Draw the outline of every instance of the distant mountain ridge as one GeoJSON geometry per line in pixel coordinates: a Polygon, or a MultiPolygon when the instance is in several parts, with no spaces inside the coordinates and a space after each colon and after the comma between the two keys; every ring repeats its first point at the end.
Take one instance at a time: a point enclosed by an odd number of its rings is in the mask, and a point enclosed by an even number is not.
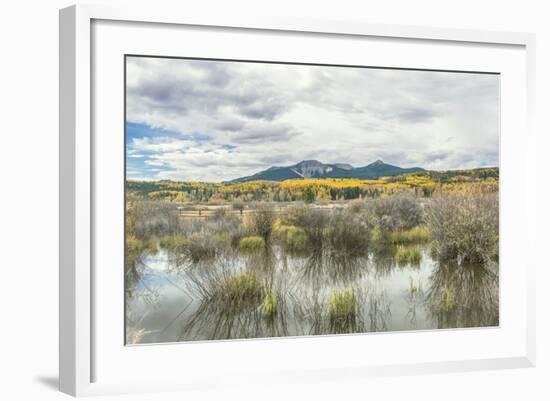
{"type": "Polygon", "coordinates": [[[346,163],[340,163],[326,164],[316,160],[304,160],[294,165],[281,167],[275,166],[269,168],[252,175],[238,178],[228,182],[243,182],[259,180],[278,181],[282,181],[290,179],[309,178],[347,178],[370,179],[376,179],[383,176],[393,176],[408,173],[427,171],[421,167],[403,168],[385,163],[381,160],[378,160],[365,166],[356,168],[346,163]]]}

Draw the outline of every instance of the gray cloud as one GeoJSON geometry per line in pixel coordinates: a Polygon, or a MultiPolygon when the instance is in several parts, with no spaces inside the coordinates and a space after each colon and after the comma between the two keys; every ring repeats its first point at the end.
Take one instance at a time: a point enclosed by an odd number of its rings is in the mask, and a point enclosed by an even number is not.
{"type": "Polygon", "coordinates": [[[135,73],[144,77],[137,80],[129,80],[127,89],[128,97],[128,110],[133,119],[141,119],[143,114],[149,112],[150,114],[163,113],[168,114],[175,113],[187,115],[193,112],[204,112],[222,114],[234,113],[236,117],[242,117],[250,119],[272,120],[287,110],[288,100],[271,82],[264,80],[262,76],[249,77],[241,73],[235,65],[217,62],[189,60],[157,59],[151,60],[150,66],[141,59],[139,63],[134,63],[134,58],[129,58],[128,76],[135,73]],[[150,71],[161,72],[156,74],[150,71]]]}
{"type": "Polygon", "coordinates": [[[216,125],[215,124],[215,128],[220,130],[223,131],[233,131],[233,132],[242,130],[245,126],[244,122],[237,119],[233,119],[233,120],[228,119],[224,121],[222,121],[216,125]]]}
{"type": "Polygon", "coordinates": [[[425,108],[417,107],[407,107],[400,110],[395,113],[396,118],[406,123],[408,122],[413,123],[425,122],[430,120],[436,117],[437,115],[434,110],[430,110],[425,108]]]}
{"type": "Polygon", "coordinates": [[[271,125],[258,125],[246,128],[239,132],[234,133],[230,136],[230,140],[235,143],[241,144],[257,142],[264,143],[286,141],[300,134],[296,130],[295,132],[290,124],[280,124],[274,123],[271,125]]]}
{"type": "Polygon", "coordinates": [[[263,102],[258,99],[256,101],[242,108],[238,111],[246,117],[254,119],[272,120],[279,115],[286,111],[286,107],[283,101],[278,102],[276,101],[271,101],[263,102]]]}

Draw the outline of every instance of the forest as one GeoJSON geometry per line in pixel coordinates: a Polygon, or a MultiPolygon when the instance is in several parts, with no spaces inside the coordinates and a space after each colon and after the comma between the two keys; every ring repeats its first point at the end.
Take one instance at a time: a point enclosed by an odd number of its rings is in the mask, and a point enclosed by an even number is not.
{"type": "Polygon", "coordinates": [[[191,202],[225,202],[242,201],[246,202],[261,201],[265,202],[324,201],[349,200],[359,198],[372,198],[400,192],[408,192],[418,196],[429,197],[436,192],[445,192],[476,187],[476,190],[491,192],[498,190],[499,168],[481,168],[468,170],[456,170],[440,172],[426,172],[379,178],[375,180],[368,180],[341,178],[305,179],[293,179],[280,182],[272,181],[254,181],[239,183],[215,183],[160,181],[127,181],[127,192],[136,194],[144,199],[182,203],[191,202]]]}

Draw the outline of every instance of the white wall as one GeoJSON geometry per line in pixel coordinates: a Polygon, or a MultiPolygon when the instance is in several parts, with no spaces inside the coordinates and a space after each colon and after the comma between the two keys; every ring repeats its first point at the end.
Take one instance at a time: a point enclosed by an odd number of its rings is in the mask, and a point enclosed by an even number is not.
{"type": "MultiPolygon", "coordinates": [[[[0,5],[0,39],[2,55],[0,62],[0,189],[0,230],[1,234],[0,285],[0,391],[2,399],[52,400],[66,398],[55,390],[57,375],[57,306],[58,136],[58,50],[57,9],[71,4],[71,1],[53,0],[4,1],[0,5]]],[[[549,125],[546,118],[549,106],[550,36],[549,12],[543,6],[548,2],[524,0],[516,2],[468,0],[453,1],[425,0],[332,1],[325,4],[320,1],[281,0],[266,2],[256,0],[208,1],[157,1],[155,5],[175,3],[188,8],[190,13],[199,10],[221,13],[242,13],[264,14],[434,26],[534,32],[538,35],[537,64],[539,154],[538,158],[540,223],[538,230],[539,249],[547,249],[549,236],[542,230],[548,223],[548,211],[541,207],[550,203],[543,182],[550,171],[547,158],[549,125]]],[[[342,382],[279,388],[256,394],[257,389],[244,394],[240,391],[210,392],[206,397],[195,395],[187,399],[286,399],[400,399],[457,400],[487,398],[505,400],[529,399],[534,400],[550,399],[547,382],[550,378],[549,313],[544,307],[550,305],[546,283],[550,281],[549,261],[541,258],[538,268],[538,367],[534,369],[369,380],[361,383],[342,382]]],[[[125,396],[131,400],[181,399],[183,394],[125,396]]],[[[122,4],[132,1],[96,1],[96,2],[122,4]]]]}

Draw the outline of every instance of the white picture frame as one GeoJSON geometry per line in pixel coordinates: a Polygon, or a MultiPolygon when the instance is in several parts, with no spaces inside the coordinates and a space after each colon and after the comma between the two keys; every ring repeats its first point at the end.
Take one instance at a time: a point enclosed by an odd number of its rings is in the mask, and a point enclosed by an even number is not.
{"type": "MultiPolygon", "coordinates": [[[[106,6],[79,5],[60,10],[60,390],[74,396],[142,391],[162,391],[176,389],[195,389],[249,383],[267,383],[274,373],[262,370],[232,375],[222,368],[208,375],[198,369],[184,380],[177,377],[153,377],[149,380],[134,381],[112,374],[103,381],[95,357],[106,349],[97,333],[97,325],[108,331],[108,320],[102,320],[101,306],[96,307],[92,297],[103,281],[93,272],[97,257],[94,246],[94,237],[97,233],[96,197],[98,160],[110,159],[99,155],[104,149],[93,140],[95,111],[92,99],[95,89],[92,82],[96,66],[94,56],[105,41],[93,41],[94,23],[100,21],[152,24],[164,28],[175,27],[241,31],[251,35],[260,32],[359,39],[364,38],[381,38],[387,41],[413,41],[460,48],[478,48],[484,51],[483,46],[514,49],[511,56],[518,69],[510,72],[519,91],[525,95],[516,100],[521,110],[510,120],[509,125],[521,131],[513,133],[505,126],[506,143],[501,151],[520,163],[516,172],[506,171],[507,158],[503,163],[503,178],[501,200],[510,199],[508,205],[516,205],[517,218],[509,223],[534,233],[536,219],[535,196],[535,135],[532,128],[534,104],[534,59],[535,37],[531,34],[368,24],[363,22],[300,20],[273,18],[245,18],[238,20],[220,17],[188,15],[184,10],[166,10],[154,8],[113,8],[106,6]]],[[[536,261],[530,256],[523,259],[520,276],[514,281],[521,299],[515,311],[518,322],[508,324],[517,328],[509,337],[502,337],[501,347],[485,353],[480,351],[467,357],[426,361],[418,360],[411,354],[406,363],[380,359],[374,363],[362,359],[361,355],[332,366],[329,352],[328,361],[299,364],[296,359],[296,369],[285,370],[283,365],[277,365],[276,377],[279,384],[301,380],[311,381],[345,377],[359,380],[366,377],[535,366],[535,313],[534,274],[536,261]]],[[[283,352],[299,355],[300,349],[313,355],[323,346],[333,350],[346,346],[364,346],[364,336],[342,336],[311,339],[259,340],[235,342],[222,342],[209,349],[204,346],[199,350],[205,355],[232,355],[260,353],[275,354],[283,352]]],[[[459,341],[495,341],[497,330],[508,331],[507,325],[491,331],[446,331],[437,337],[442,341],[452,337],[459,341]]],[[[138,347],[129,358],[135,363],[146,352],[150,362],[169,358],[168,346],[150,346],[146,349],[138,347]]],[[[399,338],[416,335],[421,343],[427,344],[424,334],[400,333],[399,338]]],[[[531,244],[526,239],[519,247],[527,254],[531,244]]],[[[513,238],[513,233],[503,232],[503,242],[513,238]]],[[[368,341],[385,341],[383,336],[370,336],[368,341]]],[[[200,355],[187,347],[186,351],[193,359],[200,355]]],[[[501,212],[507,219],[512,209],[504,207],[501,212]]],[[[101,356],[104,360],[118,368],[117,361],[101,356]]],[[[130,41],[119,33],[115,42],[130,41]]],[[[135,24],[133,33],[137,33],[144,25],[135,24]]],[[[122,332],[117,340],[123,348],[122,332]]],[[[507,308],[511,305],[505,301],[500,307],[507,308]]],[[[456,66],[455,70],[463,70],[465,66],[456,66]]],[[[510,107],[505,98],[503,108],[510,107]]],[[[124,25],[116,30],[131,29],[124,25]]],[[[503,96],[511,93],[504,89],[503,96]]]]}

